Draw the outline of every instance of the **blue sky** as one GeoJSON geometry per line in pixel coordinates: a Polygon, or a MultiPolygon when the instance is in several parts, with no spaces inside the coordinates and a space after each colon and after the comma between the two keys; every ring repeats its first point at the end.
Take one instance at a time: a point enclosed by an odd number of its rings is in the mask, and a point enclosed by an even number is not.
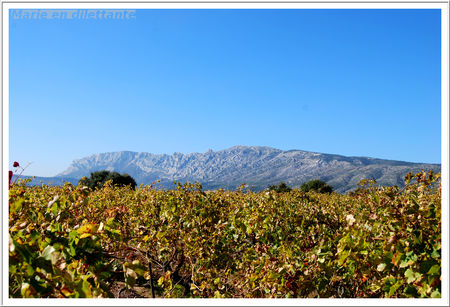
{"type": "Polygon", "coordinates": [[[33,162],[24,174],[43,176],[53,176],[68,167],[72,160],[98,153],[124,150],[171,154],[175,152],[189,153],[225,149],[235,145],[268,146],[286,150],[296,149],[353,156],[364,156],[418,162],[441,163],[441,28],[439,10],[298,10],[137,10],[135,19],[126,20],[10,19],[9,40],[10,97],[9,106],[9,161],[33,162]]]}

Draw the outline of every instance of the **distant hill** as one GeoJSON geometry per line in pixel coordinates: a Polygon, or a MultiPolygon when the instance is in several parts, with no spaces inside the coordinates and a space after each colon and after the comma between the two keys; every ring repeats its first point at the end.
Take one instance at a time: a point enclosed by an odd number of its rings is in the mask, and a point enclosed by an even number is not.
{"type": "MultiPolygon", "coordinates": [[[[19,178],[22,179],[31,179],[31,181],[29,185],[43,185],[41,184],[50,185],[62,185],[66,182],[69,182],[75,185],[77,185],[79,179],[75,178],[61,177],[41,177],[35,176],[33,179],[33,176],[28,176],[20,175],[19,178]]],[[[15,174],[12,179],[12,181],[15,181],[17,177],[15,174]]]]}
{"type": "Polygon", "coordinates": [[[236,146],[225,150],[186,154],[176,153],[171,155],[124,151],[97,154],[74,161],[67,169],[53,178],[73,178],[78,179],[84,176],[89,176],[91,172],[102,170],[116,171],[120,173],[127,173],[133,177],[138,184],[150,184],[160,179],[159,185],[164,188],[174,188],[173,181],[201,182],[205,189],[234,189],[243,183],[253,186],[255,190],[262,190],[273,184],[277,184],[283,181],[292,187],[299,187],[302,183],[312,179],[321,179],[332,185],[337,192],[344,193],[356,188],[358,182],[362,179],[376,179],[379,185],[394,185],[403,186],[403,178],[409,171],[418,172],[422,169],[440,172],[441,164],[412,163],[410,162],[387,160],[365,157],[350,157],[297,150],[284,151],[268,147],[236,146]]]}

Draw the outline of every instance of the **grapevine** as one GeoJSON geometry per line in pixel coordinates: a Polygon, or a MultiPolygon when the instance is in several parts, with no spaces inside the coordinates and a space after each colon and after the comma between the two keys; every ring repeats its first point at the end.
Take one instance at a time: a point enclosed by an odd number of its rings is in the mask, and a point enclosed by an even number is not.
{"type": "Polygon", "coordinates": [[[80,183],[77,187],[67,182],[62,186],[28,186],[26,179],[11,183],[9,194],[9,298],[105,298],[109,297],[264,298],[378,298],[441,297],[441,191],[439,174],[423,172],[405,177],[406,187],[375,187],[371,181],[363,180],[355,191],[346,195],[334,193],[322,194],[311,191],[306,193],[296,189],[283,193],[272,191],[253,192],[245,189],[204,191],[200,184],[178,184],[177,190],[159,190],[150,185],[136,188],[114,186],[110,181],[100,189],[92,190],[80,183]]]}

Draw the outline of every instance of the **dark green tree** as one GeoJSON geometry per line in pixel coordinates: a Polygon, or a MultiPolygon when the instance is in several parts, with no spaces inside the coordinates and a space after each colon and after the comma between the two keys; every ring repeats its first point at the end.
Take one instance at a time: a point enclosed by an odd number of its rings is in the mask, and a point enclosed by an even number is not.
{"type": "Polygon", "coordinates": [[[276,185],[272,185],[268,187],[269,192],[270,191],[274,191],[278,193],[290,192],[291,190],[291,188],[284,182],[279,183],[281,184],[276,185]]]}
{"type": "Polygon", "coordinates": [[[99,171],[91,173],[89,178],[83,177],[78,183],[87,186],[92,189],[98,188],[102,188],[105,183],[109,180],[112,180],[113,185],[120,186],[125,186],[130,185],[134,189],[137,185],[134,179],[130,175],[126,174],[120,174],[116,172],[111,172],[105,170],[99,171]]]}
{"type": "Polygon", "coordinates": [[[328,185],[324,181],[317,179],[313,180],[311,180],[302,184],[300,187],[301,191],[305,192],[314,191],[320,193],[330,193],[333,191],[333,187],[328,185]]]}

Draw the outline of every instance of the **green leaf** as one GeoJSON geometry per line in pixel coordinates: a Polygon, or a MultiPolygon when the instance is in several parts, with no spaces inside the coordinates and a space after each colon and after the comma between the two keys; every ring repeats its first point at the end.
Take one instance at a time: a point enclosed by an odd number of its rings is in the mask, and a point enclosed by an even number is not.
{"type": "Polygon", "coordinates": [[[251,234],[252,232],[252,228],[249,226],[247,226],[246,231],[247,234],[251,234]]]}
{"type": "Polygon", "coordinates": [[[381,263],[377,266],[377,270],[381,272],[385,269],[386,265],[385,263],[381,263]]]}
{"type": "Polygon", "coordinates": [[[78,287],[77,288],[81,298],[91,298],[92,296],[91,286],[89,282],[84,278],[78,283],[78,287]]]}
{"type": "Polygon", "coordinates": [[[399,266],[400,268],[404,268],[409,266],[409,261],[406,259],[402,261],[401,262],[399,266]]]}
{"type": "Polygon", "coordinates": [[[378,194],[374,194],[374,197],[377,204],[380,204],[380,199],[378,194]]]}
{"type": "Polygon", "coordinates": [[[16,252],[22,256],[26,262],[28,262],[32,259],[34,258],[33,255],[28,246],[20,244],[18,244],[13,238],[12,241],[13,251],[10,252],[16,252]]]}
{"type": "Polygon", "coordinates": [[[416,280],[414,272],[410,269],[407,269],[404,274],[404,275],[407,279],[407,283],[411,283],[415,281],[416,280]]]}
{"type": "Polygon", "coordinates": [[[410,269],[407,269],[404,274],[407,279],[407,283],[411,283],[415,281],[420,279],[422,276],[423,275],[418,272],[414,272],[410,269]]]}
{"type": "Polygon", "coordinates": [[[397,290],[402,284],[402,283],[400,280],[398,281],[393,285],[389,288],[389,292],[387,296],[388,297],[390,297],[394,295],[397,290]]]}
{"type": "Polygon", "coordinates": [[[432,275],[440,275],[441,271],[441,266],[439,265],[435,265],[431,267],[427,274],[432,275]]]}
{"type": "Polygon", "coordinates": [[[338,258],[338,265],[342,265],[344,264],[346,259],[348,258],[351,253],[351,250],[345,250],[341,252],[340,251],[338,258]]]}
{"type": "Polygon", "coordinates": [[[441,298],[441,292],[440,294],[439,290],[436,290],[432,292],[430,296],[432,298],[441,298]]]}
{"type": "Polygon", "coordinates": [[[440,252],[438,250],[434,249],[433,250],[432,254],[431,252],[431,257],[435,259],[439,259],[441,256],[440,252]]]}
{"type": "Polygon", "coordinates": [[[49,245],[42,251],[41,256],[41,257],[45,259],[46,260],[51,260],[51,256],[54,251],[55,253],[55,248],[53,246],[49,245]]]}
{"type": "Polygon", "coordinates": [[[14,213],[14,214],[20,211],[24,203],[24,201],[23,199],[19,199],[15,201],[11,204],[10,208],[10,212],[14,213]]]}
{"type": "Polygon", "coordinates": [[[268,275],[268,279],[271,280],[277,280],[280,276],[280,274],[272,272],[271,271],[268,275]]]}
{"type": "Polygon", "coordinates": [[[375,284],[371,284],[369,288],[370,288],[371,291],[376,292],[381,288],[379,284],[373,283],[375,284]]]}
{"type": "Polygon", "coordinates": [[[415,255],[413,251],[409,251],[411,252],[406,253],[406,258],[401,262],[399,267],[402,268],[404,268],[412,265],[416,262],[418,258],[417,255],[415,255]]]}

